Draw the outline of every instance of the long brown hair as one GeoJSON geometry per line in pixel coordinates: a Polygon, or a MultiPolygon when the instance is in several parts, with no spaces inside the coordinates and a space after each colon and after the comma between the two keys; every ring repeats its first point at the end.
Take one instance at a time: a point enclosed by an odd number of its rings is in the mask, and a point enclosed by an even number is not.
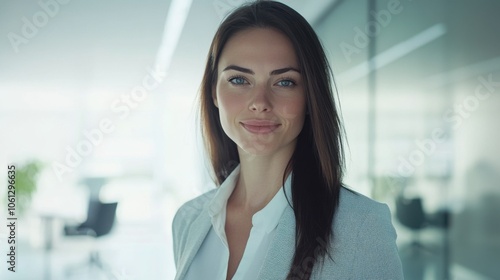
{"type": "Polygon", "coordinates": [[[339,202],[339,194],[342,183],[343,168],[342,127],[333,96],[333,81],[330,66],[318,37],[307,21],[293,9],[281,3],[272,1],[257,1],[240,7],[227,16],[218,28],[211,45],[201,86],[200,101],[200,112],[202,133],[213,170],[216,182],[219,186],[236,166],[239,161],[236,144],[225,134],[221,126],[218,109],[213,103],[212,94],[215,89],[218,71],[217,67],[220,56],[227,41],[238,32],[250,28],[272,28],[284,34],[290,39],[297,55],[304,86],[308,113],[305,118],[304,126],[298,137],[296,148],[283,175],[283,182],[288,171],[292,171],[292,206],[296,221],[295,251],[288,276],[289,279],[309,279],[316,264],[322,262],[327,255],[330,259],[333,239],[333,221],[339,202]]]}

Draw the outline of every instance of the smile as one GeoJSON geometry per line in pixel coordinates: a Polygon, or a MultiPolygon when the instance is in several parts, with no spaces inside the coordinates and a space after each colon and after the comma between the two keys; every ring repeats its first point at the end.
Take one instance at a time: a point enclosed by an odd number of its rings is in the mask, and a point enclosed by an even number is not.
{"type": "Polygon", "coordinates": [[[245,129],[251,133],[258,134],[265,134],[270,133],[277,129],[281,124],[277,124],[272,122],[266,121],[259,121],[255,120],[257,121],[249,121],[241,122],[241,124],[245,129]]]}

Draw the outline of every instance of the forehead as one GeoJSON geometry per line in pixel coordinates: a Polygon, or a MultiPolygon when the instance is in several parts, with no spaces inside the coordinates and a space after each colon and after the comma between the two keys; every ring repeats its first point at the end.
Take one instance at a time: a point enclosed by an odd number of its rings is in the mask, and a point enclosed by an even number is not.
{"type": "Polygon", "coordinates": [[[244,64],[240,66],[252,66],[274,65],[298,67],[298,62],[295,50],[289,38],[282,33],[272,28],[251,28],[239,32],[233,35],[226,43],[220,57],[219,65],[244,64]]]}

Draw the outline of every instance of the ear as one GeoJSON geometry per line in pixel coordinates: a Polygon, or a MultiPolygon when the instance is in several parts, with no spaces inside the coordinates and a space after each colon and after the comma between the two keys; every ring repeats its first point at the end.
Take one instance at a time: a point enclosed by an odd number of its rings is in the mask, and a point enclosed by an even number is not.
{"type": "Polygon", "coordinates": [[[218,103],[216,92],[216,89],[215,84],[212,88],[212,96],[213,102],[215,106],[215,107],[219,108],[218,103]]]}

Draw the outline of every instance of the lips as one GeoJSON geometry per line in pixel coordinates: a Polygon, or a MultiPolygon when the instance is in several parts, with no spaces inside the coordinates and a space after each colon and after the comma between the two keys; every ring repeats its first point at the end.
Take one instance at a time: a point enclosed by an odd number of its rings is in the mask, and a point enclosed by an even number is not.
{"type": "Polygon", "coordinates": [[[272,121],[266,120],[245,120],[247,121],[242,121],[241,124],[246,130],[252,133],[259,134],[263,134],[270,133],[277,129],[281,124],[272,121]]]}

